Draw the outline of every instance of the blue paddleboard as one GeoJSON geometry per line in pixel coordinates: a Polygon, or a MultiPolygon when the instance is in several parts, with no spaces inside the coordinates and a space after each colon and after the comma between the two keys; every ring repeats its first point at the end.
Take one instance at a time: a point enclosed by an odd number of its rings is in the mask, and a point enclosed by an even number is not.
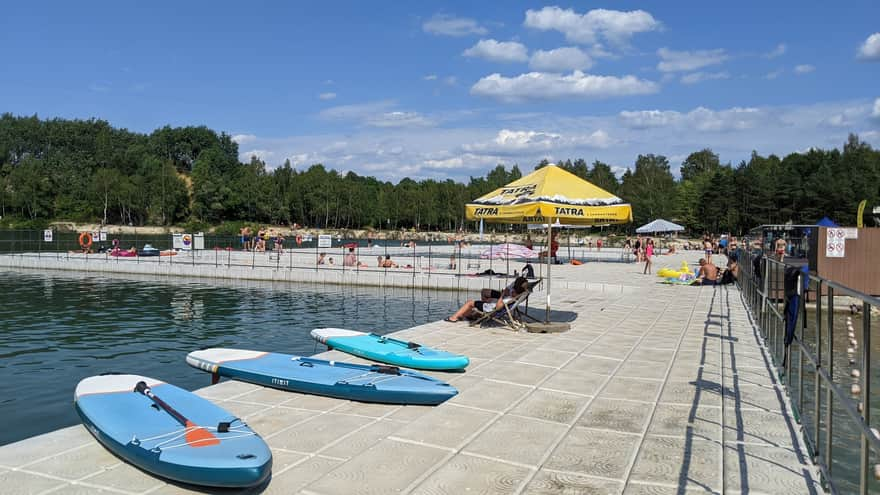
{"type": "Polygon", "coordinates": [[[441,403],[457,394],[457,389],[444,382],[416,372],[385,365],[362,365],[281,354],[235,349],[215,348],[190,352],[185,360],[192,366],[213,374],[265,386],[291,391],[366,402],[432,405],[441,403]]]}
{"type": "Polygon", "coordinates": [[[469,363],[467,356],[459,355],[409,342],[375,334],[336,328],[322,328],[312,330],[311,334],[313,338],[331,348],[357,356],[381,362],[415,369],[436,370],[460,370],[465,368],[469,363]]]}
{"type": "Polygon", "coordinates": [[[238,418],[207,400],[180,388],[151,378],[135,375],[101,375],[84,379],[76,386],[75,407],[84,424],[100,443],[118,456],[143,470],[168,479],[191,484],[218,487],[250,487],[264,482],[271,474],[272,454],[263,439],[238,418]],[[147,387],[142,392],[135,391],[140,381],[147,387]]]}

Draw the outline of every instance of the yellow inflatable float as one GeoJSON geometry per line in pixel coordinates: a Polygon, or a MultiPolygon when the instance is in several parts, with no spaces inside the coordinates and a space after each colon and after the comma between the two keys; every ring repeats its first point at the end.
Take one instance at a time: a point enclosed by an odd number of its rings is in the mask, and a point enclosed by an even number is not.
{"type": "Polygon", "coordinates": [[[657,273],[658,276],[664,278],[678,278],[684,275],[694,275],[690,268],[685,261],[683,261],[679,270],[673,270],[667,267],[661,268],[657,273]]]}

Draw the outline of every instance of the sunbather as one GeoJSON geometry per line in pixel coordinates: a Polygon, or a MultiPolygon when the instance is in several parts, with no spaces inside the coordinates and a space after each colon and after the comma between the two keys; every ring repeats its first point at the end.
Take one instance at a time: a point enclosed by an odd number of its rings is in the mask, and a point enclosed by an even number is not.
{"type": "Polygon", "coordinates": [[[481,300],[469,300],[453,315],[444,321],[455,322],[474,316],[475,310],[486,312],[495,310],[503,307],[505,298],[515,297],[528,290],[529,285],[528,280],[524,277],[517,277],[514,282],[507,286],[503,291],[499,291],[488,289],[481,291],[481,300]]]}

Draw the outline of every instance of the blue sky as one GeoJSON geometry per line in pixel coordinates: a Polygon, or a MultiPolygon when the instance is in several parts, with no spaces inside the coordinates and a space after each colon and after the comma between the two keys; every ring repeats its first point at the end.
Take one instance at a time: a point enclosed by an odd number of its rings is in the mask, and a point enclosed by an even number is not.
{"type": "Polygon", "coordinates": [[[813,147],[839,147],[851,131],[880,148],[880,3],[874,1],[828,2],[616,2],[612,3],[458,2],[34,2],[13,2],[4,7],[4,26],[0,33],[0,112],[47,117],[107,119],[114,125],[146,133],[163,125],[205,125],[236,137],[244,160],[256,153],[272,168],[289,159],[300,168],[316,163],[396,181],[405,176],[464,179],[484,173],[499,162],[530,168],[541,158],[603,160],[622,172],[642,153],[666,154],[675,168],[689,152],[709,147],[734,164],[752,152],[784,154],[813,147]]]}

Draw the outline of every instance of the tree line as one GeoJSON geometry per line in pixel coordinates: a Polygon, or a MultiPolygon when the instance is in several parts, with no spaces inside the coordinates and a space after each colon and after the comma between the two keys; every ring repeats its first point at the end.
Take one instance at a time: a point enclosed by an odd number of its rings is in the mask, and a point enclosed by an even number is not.
{"type": "MultiPolygon", "coordinates": [[[[0,115],[0,212],[2,225],[39,226],[55,220],[140,225],[170,225],[196,222],[207,225],[235,222],[307,225],[328,228],[417,228],[423,230],[453,230],[465,225],[463,204],[524,175],[518,166],[497,166],[482,177],[470,177],[467,184],[450,180],[402,180],[396,184],[349,172],[343,174],[319,164],[300,170],[287,163],[272,169],[254,156],[248,163],[240,162],[238,144],[228,135],[203,127],[163,127],[147,135],[117,128],[102,120],[43,119],[0,115]]],[[[738,165],[721,164],[718,156],[709,149],[694,152],[681,164],[679,180],[674,177],[668,158],[656,154],[639,155],[633,166],[618,178],[607,163],[581,159],[560,161],[558,165],[631,202],[636,226],[661,217],[679,221],[695,232],[741,232],[761,223],[810,223],[826,215],[851,224],[860,199],[877,205],[880,185],[880,153],[851,135],[843,150],[813,150],[784,157],[753,155],[738,165]]],[[[550,164],[545,159],[534,168],[550,164]]]]}

